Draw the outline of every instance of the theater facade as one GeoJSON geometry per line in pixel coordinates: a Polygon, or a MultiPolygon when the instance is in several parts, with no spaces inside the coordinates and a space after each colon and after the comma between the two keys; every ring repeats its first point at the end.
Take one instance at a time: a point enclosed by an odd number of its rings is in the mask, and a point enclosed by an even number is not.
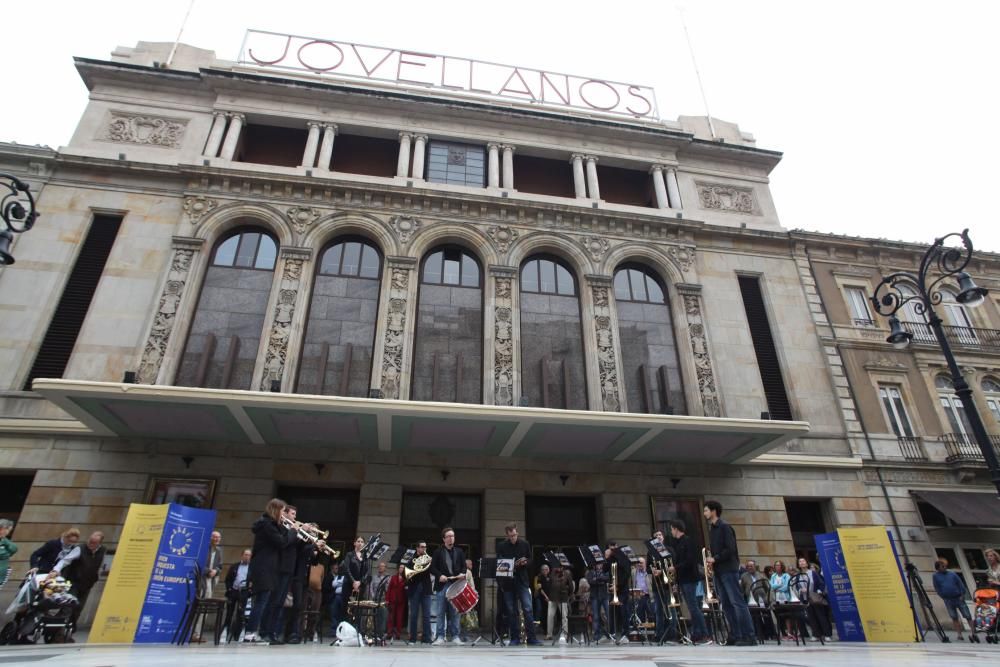
{"type": "MultiPolygon", "coordinates": [[[[885,524],[921,570],[942,554],[972,583],[986,569],[981,550],[1000,541],[1000,512],[937,347],[917,313],[907,313],[915,343],[902,353],[885,342],[886,327],[865,299],[884,272],[914,268],[924,246],[788,230],[779,222],[768,178],[782,157],[733,124],[699,117],[659,120],[651,92],[643,87],[522,71],[495,94],[417,79],[431,63],[386,49],[395,80],[324,72],[308,58],[299,68],[248,58],[228,62],[189,46],[141,42],[104,60],[75,60],[91,98],[70,142],[59,149],[0,143],[0,170],[27,180],[38,199],[39,223],[12,246],[16,262],[1,272],[0,515],[17,519],[15,568],[23,571],[30,551],[71,525],[104,532],[113,548],[130,503],[176,501],[215,509],[227,556],[250,544],[249,526],[275,494],[299,506],[299,517],[332,530],[334,543],[377,532],[392,545],[436,541],[447,524],[475,557],[491,553],[505,523],[516,519],[535,548],[640,542],[669,518],[682,517],[702,540],[701,502],[718,498],[736,528],[742,557],[770,561],[814,554],[813,535],[840,527],[885,524]]],[[[978,310],[946,302],[947,327],[993,439],[1000,433],[1000,256],[977,252],[969,271],[992,293],[978,310]]]]}

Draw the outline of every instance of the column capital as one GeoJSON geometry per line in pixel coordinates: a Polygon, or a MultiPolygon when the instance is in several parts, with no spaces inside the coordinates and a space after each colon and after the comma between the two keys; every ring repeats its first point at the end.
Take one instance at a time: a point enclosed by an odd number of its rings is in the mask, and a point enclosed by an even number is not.
{"type": "Polygon", "coordinates": [[[231,114],[229,112],[221,110],[217,110],[212,112],[215,117],[225,117],[231,114]]]}
{"type": "Polygon", "coordinates": [[[502,148],[503,146],[501,143],[497,142],[488,142],[486,146],[488,150],[498,150],[502,148]]]}
{"type": "Polygon", "coordinates": [[[666,166],[661,164],[654,164],[650,166],[649,171],[651,173],[661,172],[666,169],[666,166]]]}
{"type": "Polygon", "coordinates": [[[583,156],[586,161],[591,162],[597,163],[600,159],[596,156],[592,155],[585,155],[583,156]]]}
{"type": "Polygon", "coordinates": [[[307,127],[311,129],[315,128],[317,130],[323,127],[325,124],[320,121],[307,121],[307,127]]]}
{"type": "Polygon", "coordinates": [[[489,264],[487,268],[487,273],[495,277],[512,278],[516,278],[518,271],[517,267],[502,265],[489,264]]]}
{"type": "Polygon", "coordinates": [[[242,122],[246,120],[246,115],[240,112],[228,112],[228,116],[234,120],[238,120],[242,122]]]}
{"type": "Polygon", "coordinates": [[[200,238],[193,237],[173,236],[172,239],[172,248],[176,249],[199,250],[204,244],[205,240],[200,238]]]}
{"type": "Polygon", "coordinates": [[[338,125],[334,123],[322,123],[321,126],[324,129],[332,130],[331,131],[336,134],[339,129],[338,125]]]}
{"type": "Polygon", "coordinates": [[[300,259],[307,262],[311,257],[313,252],[311,248],[288,246],[282,246],[280,250],[280,257],[288,259],[300,259]]]}
{"type": "Polygon", "coordinates": [[[685,295],[700,296],[702,292],[702,285],[698,284],[682,283],[675,283],[674,287],[680,295],[685,295]]]}
{"type": "Polygon", "coordinates": [[[582,161],[586,156],[582,154],[578,153],[572,153],[569,162],[571,162],[582,161]]]}
{"type": "Polygon", "coordinates": [[[402,256],[387,256],[385,260],[388,266],[392,268],[407,269],[407,270],[415,268],[418,262],[417,258],[402,256]]]}
{"type": "Polygon", "coordinates": [[[512,152],[516,151],[516,147],[512,145],[506,144],[502,144],[501,146],[504,151],[508,151],[512,152]]]}
{"type": "Polygon", "coordinates": [[[428,139],[428,135],[426,134],[413,134],[412,137],[415,141],[422,141],[426,142],[428,139]]]}
{"type": "Polygon", "coordinates": [[[402,131],[398,133],[398,135],[400,140],[406,139],[409,140],[413,138],[413,133],[409,132],[404,132],[402,131]]]}
{"type": "Polygon", "coordinates": [[[608,275],[596,274],[586,274],[584,277],[589,285],[593,287],[610,287],[613,283],[613,277],[608,275]]]}

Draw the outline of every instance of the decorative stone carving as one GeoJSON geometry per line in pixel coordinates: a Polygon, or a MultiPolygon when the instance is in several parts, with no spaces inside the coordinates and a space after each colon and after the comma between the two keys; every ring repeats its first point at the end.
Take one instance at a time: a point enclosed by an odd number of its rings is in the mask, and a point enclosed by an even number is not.
{"type": "Polygon", "coordinates": [[[747,214],[757,214],[757,208],[752,188],[737,187],[725,185],[698,183],[697,186],[701,208],[747,214]]]}
{"type": "MultiPolygon", "coordinates": [[[[885,357],[881,357],[875,361],[864,364],[865,370],[879,371],[906,372],[909,370],[909,365],[885,357]]],[[[884,337],[883,333],[879,332],[879,337],[884,337]]]]}
{"type": "Polygon", "coordinates": [[[122,143],[129,143],[169,148],[179,147],[187,121],[174,119],[117,112],[112,112],[112,116],[103,138],[110,141],[122,143]]]}
{"type": "Polygon", "coordinates": [[[610,247],[608,240],[600,236],[592,235],[580,239],[581,244],[594,262],[600,262],[610,247]]]}
{"type": "Polygon", "coordinates": [[[403,368],[403,358],[408,294],[411,269],[402,267],[391,267],[388,311],[382,355],[382,370],[381,389],[385,399],[398,399],[400,395],[400,387],[403,368]]]}
{"type": "Polygon", "coordinates": [[[407,244],[413,234],[417,232],[421,224],[417,217],[405,216],[393,216],[391,219],[391,226],[401,243],[407,244]]]}
{"type": "Polygon", "coordinates": [[[304,234],[309,227],[321,216],[321,212],[315,208],[307,207],[291,207],[286,212],[287,217],[299,235],[304,234]]]}
{"type": "Polygon", "coordinates": [[[501,254],[506,254],[511,244],[517,239],[519,235],[517,230],[507,226],[491,226],[487,229],[487,233],[494,245],[501,254]]]}
{"type": "MultiPolygon", "coordinates": [[[[887,483],[901,483],[952,484],[953,480],[947,471],[919,470],[905,470],[889,468],[882,468],[883,480],[887,483]]],[[[879,483],[878,473],[874,469],[865,468],[863,472],[865,481],[869,483],[879,483]]]]}
{"type": "Polygon", "coordinates": [[[277,303],[275,306],[274,315],[269,332],[265,356],[264,371],[260,387],[260,391],[269,391],[272,380],[281,380],[286,361],[292,321],[301,281],[302,270],[305,258],[300,256],[285,256],[277,303]]]}
{"type": "Polygon", "coordinates": [[[594,322],[597,345],[597,358],[602,400],[602,410],[612,412],[621,411],[621,389],[614,345],[614,334],[612,330],[611,312],[609,305],[609,286],[602,284],[592,284],[594,322]]]}
{"type": "Polygon", "coordinates": [[[494,401],[497,406],[514,406],[513,388],[514,369],[513,364],[513,320],[512,277],[501,276],[495,278],[494,302],[495,306],[494,327],[494,401]]]}
{"type": "Polygon", "coordinates": [[[154,384],[160,369],[174,324],[177,311],[188,277],[192,260],[196,250],[191,247],[175,247],[167,278],[144,350],[137,374],[137,382],[141,384],[154,384]]]}
{"type": "Polygon", "coordinates": [[[686,247],[676,246],[671,246],[667,251],[668,255],[683,274],[687,274],[691,271],[695,258],[695,249],[686,247]]]}
{"type": "Polygon", "coordinates": [[[183,209],[192,224],[197,225],[206,214],[210,212],[218,206],[218,202],[216,200],[199,195],[200,196],[188,197],[184,201],[183,209]]]}
{"type": "Polygon", "coordinates": [[[708,417],[721,417],[721,409],[711,360],[704,328],[699,295],[695,294],[684,294],[683,299],[688,328],[689,337],[695,364],[697,381],[703,405],[704,415],[708,417]]]}

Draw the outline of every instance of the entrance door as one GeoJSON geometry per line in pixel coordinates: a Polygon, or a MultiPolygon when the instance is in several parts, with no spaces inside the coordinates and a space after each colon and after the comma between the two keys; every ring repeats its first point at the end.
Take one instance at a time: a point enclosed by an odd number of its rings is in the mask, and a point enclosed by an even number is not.
{"type": "Polygon", "coordinates": [[[533,577],[542,563],[542,554],[546,551],[563,551],[574,565],[573,572],[575,580],[584,574],[582,558],[579,553],[579,548],[598,543],[597,516],[595,498],[574,496],[526,496],[526,525],[524,529],[525,537],[532,546],[533,577]]]}
{"type": "Polygon", "coordinates": [[[356,532],[359,503],[359,491],[355,489],[342,489],[318,487],[278,486],[277,496],[297,508],[297,520],[317,524],[321,530],[329,530],[330,534],[327,543],[333,548],[341,552],[342,557],[351,549],[356,532]]]}
{"type": "Polygon", "coordinates": [[[6,474],[0,475],[0,518],[5,518],[15,522],[15,528],[33,483],[34,473],[28,474],[6,474]]]}
{"type": "Polygon", "coordinates": [[[796,500],[785,499],[785,504],[789,527],[792,537],[796,558],[805,557],[809,563],[819,563],[818,559],[814,535],[829,532],[824,516],[824,501],[796,500]]]}

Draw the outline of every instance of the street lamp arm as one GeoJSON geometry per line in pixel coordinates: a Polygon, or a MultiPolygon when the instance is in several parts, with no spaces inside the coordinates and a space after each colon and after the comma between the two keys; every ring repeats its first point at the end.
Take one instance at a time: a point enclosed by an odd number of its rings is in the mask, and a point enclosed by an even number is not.
{"type": "Polygon", "coordinates": [[[22,233],[32,228],[38,215],[35,209],[35,202],[28,184],[14,176],[0,173],[0,216],[9,231],[17,233],[22,233]]]}
{"type": "Polygon", "coordinates": [[[916,301],[915,311],[922,315],[925,309],[923,295],[919,293],[920,285],[917,275],[907,272],[897,272],[885,277],[874,290],[870,300],[876,312],[886,317],[891,317],[906,304],[912,301],[916,301]],[[913,285],[918,289],[918,293],[908,295],[899,288],[900,283],[913,285]]]}

